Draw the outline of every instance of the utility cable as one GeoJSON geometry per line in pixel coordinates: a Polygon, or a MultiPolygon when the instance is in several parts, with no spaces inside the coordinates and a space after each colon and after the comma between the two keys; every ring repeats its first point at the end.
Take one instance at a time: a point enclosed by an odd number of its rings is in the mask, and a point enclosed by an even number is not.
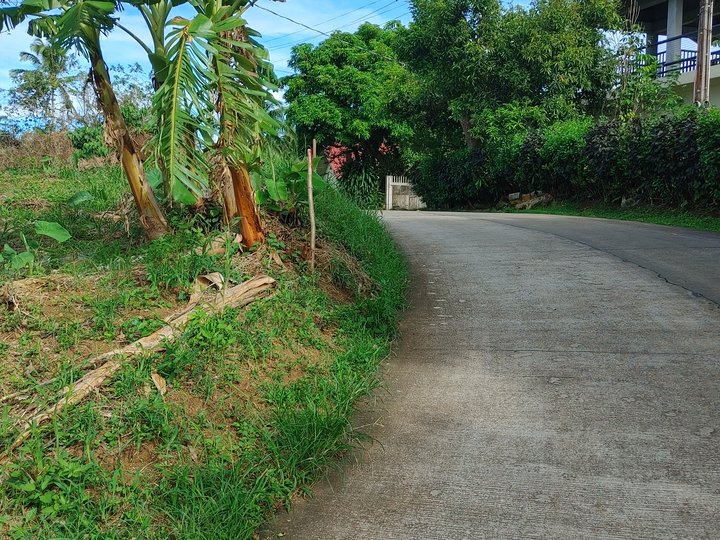
{"type": "MultiPolygon", "coordinates": [[[[382,14],[380,12],[389,6],[397,3],[397,0],[389,0],[391,1],[370,12],[340,27],[330,30],[331,33],[343,28],[345,28],[361,21],[368,20],[382,14]]],[[[305,38],[302,39],[285,43],[277,43],[269,50],[276,50],[285,48],[293,45],[305,41],[305,38]]],[[[391,9],[398,7],[404,7],[401,5],[392,7],[391,9]]],[[[314,31],[319,32],[318,28],[313,28],[314,31]]],[[[293,20],[294,24],[298,24],[298,22],[293,20]]]]}
{"type": "MultiPolygon", "coordinates": [[[[332,37],[332,34],[318,29],[284,15],[277,12],[254,3],[253,6],[263,10],[287,21],[327,37],[332,37]]],[[[390,62],[394,62],[398,60],[387,56],[386,56],[370,49],[353,43],[346,43],[351,47],[376,56],[390,62]]],[[[401,17],[411,13],[409,11],[399,16],[401,17]]],[[[380,15],[378,13],[372,17],[380,15]]],[[[269,50],[277,49],[277,47],[269,50]]],[[[394,2],[398,0],[393,0],[394,2]]],[[[281,48],[286,48],[287,46],[281,48]]]]}
{"type": "MultiPolygon", "coordinates": [[[[384,0],[376,0],[374,1],[334,17],[318,23],[318,26],[323,25],[341,18],[356,12],[367,8],[378,3],[382,2],[384,0]]],[[[294,32],[293,32],[267,40],[263,43],[266,45],[269,43],[287,38],[288,36],[295,35],[303,31],[299,30],[294,32]]]]}
{"type": "MultiPolygon", "coordinates": [[[[368,22],[372,19],[398,8],[405,7],[401,5],[398,5],[384,11],[379,12],[364,18],[358,19],[347,24],[328,31],[331,33],[323,32],[317,29],[311,29],[314,31],[324,36],[328,37],[333,33],[354,25],[359,22],[368,22]]],[[[282,50],[301,43],[307,42],[320,37],[321,36],[314,36],[316,37],[304,38],[282,44],[278,44],[267,49],[270,51],[282,50]]],[[[409,10],[395,17],[398,19],[411,14],[409,10]]]]}

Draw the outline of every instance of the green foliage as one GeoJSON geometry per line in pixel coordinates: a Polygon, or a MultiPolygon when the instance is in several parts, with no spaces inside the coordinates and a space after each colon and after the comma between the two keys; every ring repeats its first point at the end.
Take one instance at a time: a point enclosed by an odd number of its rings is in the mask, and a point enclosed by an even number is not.
{"type": "Polygon", "coordinates": [[[720,109],[712,108],[703,112],[697,116],[696,130],[698,151],[700,159],[700,173],[699,198],[714,202],[716,204],[720,203],[720,109]]]}
{"type": "MultiPolygon", "coordinates": [[[[682,108],[673,108],[663,114],[646,117],[635,117],[629,121],[602,120],[595,123],[590,117],[558,122],[526,134],[515,160],[504,160],[499,152],[488,157],[486,182],[495,186],[514,187],[525,192],[539,190],[549,192],[561,199],[603,201],[607,203],[628,202],[666,205],[673,207],[716,207],[720,201],[720,169],[717,165],[720,123],[720,113],[714,109],[700,109],[689,106],[682,108]],[[502,178],[514,178],[516,184],[502,184],[502,178]]],[[[515,139],[511,138],[509,147],[515,147],[515,139]]],[[[501,197],[511,191],[497,191],[501,197]]]]}
{"type": "Polygon", "coordinates": [[[380,208],[383,202],[383,195],[380,189],[380,179],[382,174],[378,168],[369,163],[358,160],[350,160],[342,169],[342,177],[336,178],[336,182],[340,190],[359,206],[363,208],[376,210],[380,208]]]}
{"type": "MultiPolygon", "coordinates": [[[[292,221],[298,213],[306,208],[308,204],[308,159],[293,161],[283,157],[279,159],[271,159],[268,164],[258,171],[254,171],[251,176],[258,203],[270,210],[281,214],[292,221]]],[[[316,171],[320,158],[316,158],[313,162],[313,171],[312,182],[314,195],[327,188],[327,184],[316,171]]]]}
{"type": "Polygon", "coordinates": [[[619,79],[615,85],[611,88],[602,111],[624,121],[676,107],[682,103],[682,99],[675,89],[679,73],[668,74],[662,78],[657,77],[659,65],[656,56],[644,53],[644,44],[641,40],[642,31],[638,27],[629,32],[620,35],[620,41],[617,52],[618,56],[618,69],[619,79]]]}
{"type": "Polygon", "coordinates": [[[157,156],[166,166],[166,192],[172,199],[185,204],[191,204],[204,197],[205,192],[209,189],[208,176],[209,165],[200,145],[210,146],[213,137],[212,120],[212,104],[203,97],[207,91],[206,76],[212,72],[212,58],[205,53],[216,33],[211,20],[200,13],[192,20],[176,19],[177,27],[168,35],[168,53],[170,60],[167,79],[153,97],[153,105],[158,115],[159,129],[154,144],[157,156]]]}
{"type": "Polygon", "coordinates": [[[287,115],[289,121],[294,125],[301,140],[310,141],[314,136],[322,147],[338,145],[355,151],[369,166],[387,171],[394,156],[395,145],[409,140],[412,133],[406,120],[402,116],[391,113],[403,102],[401,93],[409,86],[408,73],[398,61],[393,48],[399,28],[391,23],[383,29],[366,22],[354,33],[337,32],[317,46],[305,44],[294,47],[289,65],[299,73],[282,80],[286,88],[285,97],[289,104],[287,115]]]}
{"type": "Polygon", "coordinates": [[[206,253],[205,247],[210,241],[200,228],[182,222],[179,229],[173,234],[165,236],[149,244],[144,248],[143,259],[148,280],[151,285],[160,289],[175,289],[182,292],[191,289],[198,275],[224,270],[217,256],[210,255],[206,253]]]}
{"type": "Polygon", "coordinates": [[[391,239],[378,215],[362,210],[348,198],[335,190],[329,189],[318,196],[316,213],[320,233],[342,244],[361,264],[364,270],[378,286],[378,293],[370,298],[360,302],[357,307],[348,312],[344,323],[352,328],[358,326],[365,329],[374,336],[385,336],[396,326],[398,314],[405,305],[404,293],[407,284],[408,274],[406,261],[391,239]]]}
{"type": "Polygon", "coordinates": [[[79,126],[68,133],[71,143],[75,149],[74,156],[76,160],[81,159],[87,159],[95,157],[104,157],[110,154],[110,149],[105,144],[103,138],[103,127],[99,123],[85,126],[79,126]]]}
{"type": "Polygon", "coordinates": [[[58,223],[39,220],[35,222],[35,230],[36,234],[49,237],[60,243],[64,243],[71,238],[71,234],[63,227],[58,223]]]}
{"type": "MultiPolygon", "coordinates": [[[[40,246],[38,242],[26,238],[25,233],[20,233],[20,238],[25,249],[24,251],[19,252],[6,243],[4,246],[2,252],[0,252],[0,265],[5,264],[13,271],[19,271],[26,268],[31,275],[37,258],[37,251],[40,246]]],[[[61,244],[70,239],[72,235],[59,223],[39,220],[35,222],[35,234],[41,236],[45,236],[50,238],[61,244]]]]}
{"type": "Polygon", "coordinates": [[[469,207],[486,202],[491,195],[482,186],[486,162],[486,155],[484,151],[479,149],[460,149],[437,158],[431,157],[424,160],[421,164],[413,182],[415,190],[431,208],[469,207]]]}
{"type": "Polygon", "coordinates": [[[153,107],[157,115],[159,128],[154,140],[155,155],[162,171],[166,195],[179,202],[189,204],[205,197],[209,190],[210,165],[206,151],[211,148],[220,150],[225,160],[235,164],[253,162],[257,156],[259,138],[276,130],[276,124],[264,107],[274,101],[271,92],[272,67],[267,60],[267,51],[254,40],[257,35],[240,15],[249,6],[243,2],[227,5],[212,2],[207,4],[193,4],[198,13],[190,20],[178,16],[170,21],[174,28],[168,35],[165,58],[161,60],[156,54],[151,56],[155,63],[162,62],[163,81],[153,98],[153,107]]]}
{"type": "Polygon", "coordinates": [[[542,143],[538,153],[543,166],[542,171],[542,180],[539,185],[533,187],[562,196],[567,196],[567,190],[584,186],[587,166],[587,161],[585,157],[586,135],[592,124],[588,117],[575,120],[567,120],[553,124],[542,131],[542,143]]]}
{"type": "MultiPolygon", "coordinates": [[[[344,254],[332,263],[332,278],[345,287],[371,280],[353,304],[340,304],[322,291],[317,274],[308,277],[291,271],[278,274],[276,294],[242,309],[229,309],[221,314],[197,314],[174,341],[125,363],[101,393],[84,405],[66,409],[32,435],[1,473],[10,480],[0,488],[8,520],[1,525],[9,537],[20,538],[249,538],[274,509],[301,493],[359,437],[350,424],[352,405],[375,386],[377,365],[387,353],[403,301],[408,269],[377,215],[362,210],[330,187],[317,193],[318,232],[332,254],[342,252],[330,243],[341,242],[363,267],[362,280],[344,254]],[[169,390],[163,398],[152,383],[152,373],[165,377],[169,390]]],[[[46,321],[41,307],[23,304],[23,313],[9,313],[2,321],[2,329],[21,332],[37,325],[37,332],[50,333],[68,364],[49,387],[33,386],[38,364],[43,363],[42,343],[29,339],[22,346],[23,359],[34,363],[33,374],[22,377],[22,389],[39,389],[39,398],[54,399],[60,388],[82,376],[86,339],[129,340],[149,334],[161,323],[148,313],[162,307],[166,287],[183,289],[193,282],[198,272],[219,271],[238,282],[248,277],[238,273],[258,259],[265,264],[264,251],[234,256],[231,262],[205,252],[212,239],[198,219],[189,225],[173,223],[176,233],[149,244],[139,243],[136,230],[129,238],[122,227],[90,216],[116,208],[118,169],[56,171],[40,215],[14,204],[39,192],[46,176],[0,176],[1,196],[10,202],[0,208],[0,221],[13,223],[13,229],[0,231],[13,243],[20,232],[31,235],[35,220],[64,222],[74,239],[63,244],[39,236],[63,280],[89,273],[96,288],[76,299],[83,312],[77,321],[46,321]]],[[[7,445],[18,434],[7,411],[0,419],[0,439],[7,445]]],[[[269,248],[283,252],[288,248],[275,237],[269,248]]],[[[295,172],[305,180],[306,164],[299,164],[295,172]]],[[[19,354],[13,342],[9,354],[19,354]]]]}

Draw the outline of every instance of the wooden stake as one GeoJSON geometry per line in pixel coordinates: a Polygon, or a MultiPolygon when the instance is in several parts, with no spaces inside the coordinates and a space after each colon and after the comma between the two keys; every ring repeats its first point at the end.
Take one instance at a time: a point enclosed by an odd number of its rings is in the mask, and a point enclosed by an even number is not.
{"type": "Polygon", "coordinates": [[[313,174],[313,150],[308,148],[308,198],[310,221],[311,234],[310,243],[310,259],[309,264],[311,270],[314,270],[315,264],[316,236],[315,211],[314,206],[313,183],[312,184],[313,174]]]}
{"type": "Polygon", "coordinates": [[[314,138],[313,137],[312,144],[312,154],[314,160],[317,156],[317,140],[314,138]]]}

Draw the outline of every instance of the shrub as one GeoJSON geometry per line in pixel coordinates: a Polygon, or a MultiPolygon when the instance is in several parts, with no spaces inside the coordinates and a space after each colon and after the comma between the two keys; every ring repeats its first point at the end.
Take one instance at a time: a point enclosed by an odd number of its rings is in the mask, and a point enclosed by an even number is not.
{"type": "Polygon", "coordinates": [[[695,198],[696,202],[711,205],[720,205],[720,110],[713,108],[708,110],[700,112],[697,117],[697,144],[700,157],[700,172],[696,179],[695,198]]]}
{"type": "Polygon", "coordinates": [[[585,187],[588,175],[585,151],[586,143],[586,135],[592,124],[590,118],[581,118],[555,123],[544,129],[541,134],[542,141],[538,152],[542,165],[542,173],[539,184],[535,187],[560,196],[566,196],[582,191],[585,187]]]}
{"type": "Polygon", "coordinates": [[[535,131],[528,134],[525,138],[520,148],[517,165],[517,179],[519,183],[520,191],[532,191],[535,187],[539,187],[543,182],[543,164],[541,154],[542,142],[542,138],[539,131],[535,131]]]}
{"type": "Polygon", "coordinates": [[[492,203],[495,197],[493,188],[484,182],[486,161],[486,154],[484,150],[478,149],[471,150],[461,149],[440,157],[433,157],[427,156],[421,163],[413,178],[413,185],[416,192],[430,208],[467,207],[492,203]]]}
{"type": "Polygon", "coordinates": [[[635,173],[635,169],[631,167],[633,148],[631,148],[628,132],[639,126],[629,126],[616,121],[602,121],[590,128],[586,134],[585,149],[585,158],[589,171],[586,187],[587,198],[611,202],[625,195],[634,195],[639,183],[639,178],[635,173]]]}
{"type": "Polygon", "coordinates": [[[83,126],[77,128],[68,134],[72,144],[75,149],[74,155],[75,159],[88,159],[98,157],[105,157],[110,154],[110,150],[105,144],[103,138],[103,127],[100,123],[91,125],[83,126]]]}

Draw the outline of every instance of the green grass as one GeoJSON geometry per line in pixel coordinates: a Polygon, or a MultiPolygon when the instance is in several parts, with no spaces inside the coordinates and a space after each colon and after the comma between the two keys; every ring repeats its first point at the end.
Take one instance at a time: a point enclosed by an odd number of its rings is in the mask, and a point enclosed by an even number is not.
{"type": "Polygon", "coordinates": [[[565,215],[623,220],[681,227],[705,231],[720,232],[720,216],[703,214],[699,212],[693,212],[682,210],[653,207],[620,208],[598,204],[586,205],[565,202],[567,203],[554,203],[548,206],[535,208],[521,212],[523,213],[565,215]]]}
{"type": "MultiPolygon", "coordinates": [[[[358,262],[352,264],[338,249],[323,274],[308,274],[294,252],[281,252],[302,271],[283,272],[268,260],[262,264],[278,281],[277,294],[240,310],[230,309],[219,315],[197,315],[173,342],[128,362],[104,389],[90,400],[62,412],[50,424],[34,432],[1,471],[9,476],[0,486],[0,535],[11,538],[164,539],[246,539],[279,508],[288,504],[364,436],[350,425],[354,405],[378,385],[377,367],[392,345],[408,279],[407,266],[376,214],[364,212],[337,192],[325,191],[317,200],[318,228],[324,245],[340,246],[358,262]],[[328,282],[350,290],[354,303],[342,303],[326,292],[328,282]],[[162,397],[151,382],[153,372],[164,377],[170,391],[162,397]],[[364,273],[361,279],[353,268],[359,265],[364,273]],[[373,286],[359,286],[368,277],[373,286]]],[[[201,224],[177,225],[175,234],[146,245],[135,232],[117,239],[118,247],[91,233],[94,219],[62,202],[74,188],[66,184],[81,180],[69,172],[56,186],[62,195],[52,195],[41,210],[12,206],[1,211],[23,230],[40,217],[70,224],[74,245],[41,245],[34,276],[47,279],[65,276],[64,306],[82,315],[75,319],[48,318],[41,300],[20,318],[10,311],[0,311],[0,326],[19,335],[14,353],[23,367],[33,364],[34,378],[21,373],[9,386],[33,389],[48,403],[59,388],[82,375],[82,344],[147,335],[159,325],[153,311],[169,309],[184,300],[197,274],[217,270],[238,280],[245,278],[242,261],[256,257],[252,253],[210,258],[202,251],[214,234],[201,224]],[[57,345],[57,364],[39,372],[48,338],[57,345]],[[50,375],[57,377],[51,385],[36,385],[50,375]]],[[[0,417],[0,441],[7,446],[16,434],[7,408],[0,417]]],[[[94,172],[97,189],[115,193],[113,172],[94,172]]],[[[5,178],[0,195],[22,190],[18,200],[36,191],[17,187],[5,178]]],[[[107,211],[117,199],[110,197],[93,210],[107,211]]],[[[26,277],[3,269],[5,280],[26,277]]],[[[270,249],[286,249],[276,237],[270,249]]]]}

